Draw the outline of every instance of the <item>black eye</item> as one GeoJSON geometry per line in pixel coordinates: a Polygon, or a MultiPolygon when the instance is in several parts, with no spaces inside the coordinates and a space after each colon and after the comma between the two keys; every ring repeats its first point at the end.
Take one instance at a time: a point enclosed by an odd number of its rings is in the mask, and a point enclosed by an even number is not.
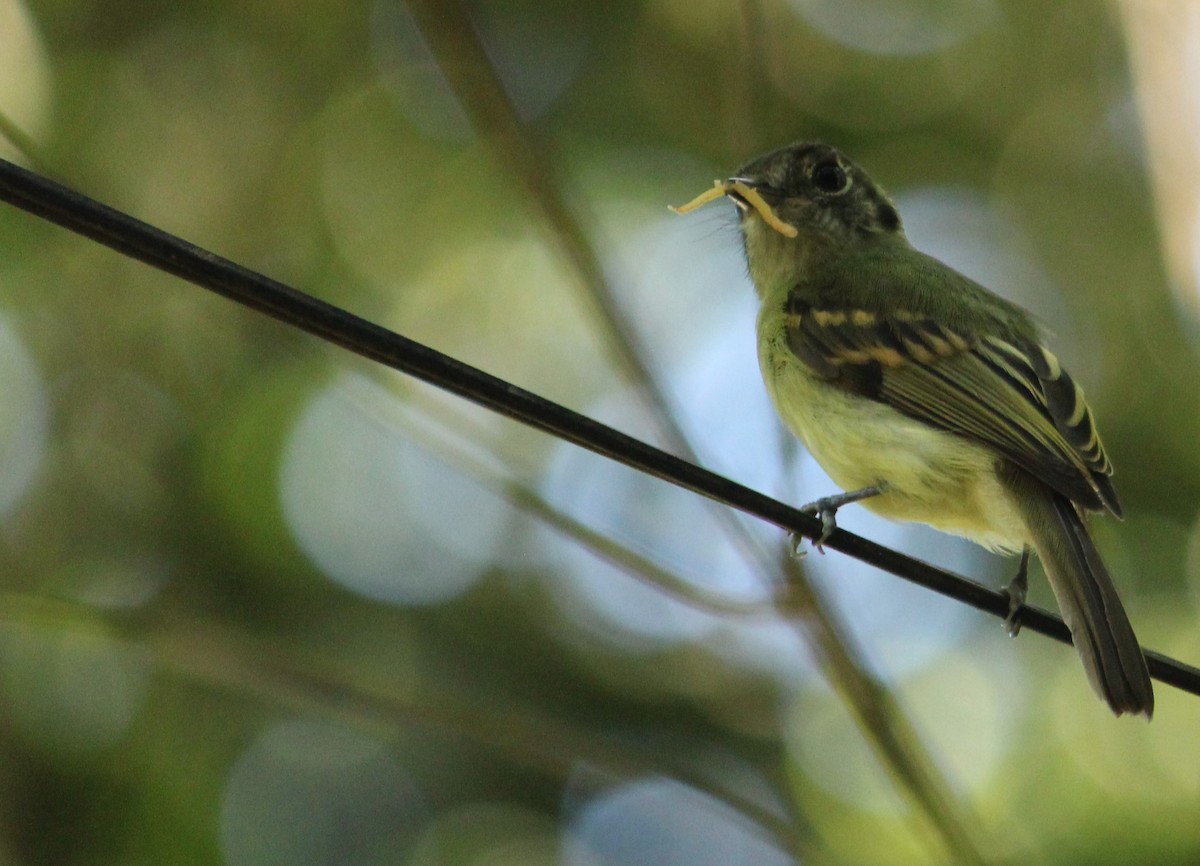
{"type": "Polygon", "coordinates": [[[848,179],[845,172],[840,165],[835,162],[825,162],[819,164],[812,169],[811,178],[813,185],[820,191],[832,194],[844,191],[847,187],[848,179]]]}

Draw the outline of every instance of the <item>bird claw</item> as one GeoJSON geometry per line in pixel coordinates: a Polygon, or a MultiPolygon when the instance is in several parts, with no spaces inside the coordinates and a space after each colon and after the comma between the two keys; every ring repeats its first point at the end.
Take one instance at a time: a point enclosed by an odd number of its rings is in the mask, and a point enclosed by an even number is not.
{"type": "Polygon", "coordinates": [[[1023,550],[1017,573],[1003,591],[1008,598],[1009,612],[1004,621],[1009,638],[1014,638],[1019,634],[1021,627],[1019,613],[1025,602],[1028,588],[1028,568],[1031,549],[1027,546],[1023,550]]]}
{"type": "Polygon", "coordinates": [[[825,552],[823,545],[837,528],[836,516],[840,503],[832,502],[838,497],[826,497],[800,509],[804,513],[819,517],[822,524],[822,531],[813,541],[813,547],[823,556],[825,552]]]}
{"type": "MultiPolygon", "coordinates": [[[[813,545],[819,553],[824,554],[824,544],[837,528],[836,513],[843,506],[879,495],[887,490],[887,483],[881,483],[862,489],[821,498],[798,509],[803,513],[821,518],[822,531],[813,541],[813,545]]],[[[795,549],[799,551],[799,540],[795,544],[795,549]]]]}

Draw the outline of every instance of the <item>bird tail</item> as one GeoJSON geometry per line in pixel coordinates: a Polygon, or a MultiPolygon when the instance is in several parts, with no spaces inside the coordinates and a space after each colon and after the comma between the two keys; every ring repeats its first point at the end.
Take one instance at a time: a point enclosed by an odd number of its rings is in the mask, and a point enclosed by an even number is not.
{"type": "Polygon", "coordinates": [[[1027,488],[1015,497],[1038,554],[1044,565],[1050,584],[1092,687],[1117,715],[1128,713],[1152,716],[1154,699],[1146,661],[1111,578],[1077,509],[1071,501],[1024,473],[1017,473],[1025,477],[1009,482],[1027,488]]]}

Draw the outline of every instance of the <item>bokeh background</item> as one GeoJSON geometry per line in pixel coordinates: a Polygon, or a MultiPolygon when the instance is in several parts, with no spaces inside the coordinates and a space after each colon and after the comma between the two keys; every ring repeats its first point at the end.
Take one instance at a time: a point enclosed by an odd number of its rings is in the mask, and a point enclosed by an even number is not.
{"type": "MultiPolygon", "coordinates": [[[[1200,700],[1160,685],[1155,721],[1114,720],[1089,691],[1073,651],[1029,633],[1010,641],[999,622],[832,553],[788,561],[778,531],[737,521],[684,493],[421,386],[4,206],[0,222],[0,861],[18,864],[404,864],[422,866],[792,863],[1195,863],[1200,855],[1200,700]]],[[[754,360],[754,301],[727,203],[681,218],[667,213],[755,154],[802,137],[842,146],[895,195],[913,242],[1038,313],[1097,410],[1128,519],[1094,525],[1142,641],[1185,660],[1200,661],[1200,421],[1197,228],[1200,7],[1184,2],[993,0],[674,0],[437,2],[0,0],[0,98],[7,156],[208,248],[652,442],[794,503],[832,492],[829,480],[781,431],[766,402],[754,360]]],[[[1015,565],[928,530],[890,525],[851,507],[841,525],[996,586],[1015,565]]],[[[1054,606],[1038,580],[1032,600],[1054,606]]]]}

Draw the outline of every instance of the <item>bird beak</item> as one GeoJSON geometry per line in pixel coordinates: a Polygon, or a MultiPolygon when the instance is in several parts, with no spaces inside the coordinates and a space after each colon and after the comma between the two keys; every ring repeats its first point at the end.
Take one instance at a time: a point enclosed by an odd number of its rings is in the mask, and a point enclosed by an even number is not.
{"type": "Polygon", "coordinates": [[[731,199],[740,210],[743,219],[754,210],[768,226],[785,237],[794,238],[798,236],[798,228],[781,220],[770,203],[764,198],[764,194],[777,201],[783,197],[780,191],[753,178],[747,177],[732,177],[723,183],[724,194],[731,199]]]}
{"type": "Polygon", "coordinates": [[[725,194],[739,209],[744,215],[754,207],[738,189],[749,189],[753,190],[757,188],[757,183],[753,178],[745,177],[731,177],[724,182],[725,194]]]}
{"type": "Polygon", "coordinates": [[[730,198],[741,211],[743,219],[753,210],[758,213],[765,223],[773,229],[786,237],[793,238],[799,234],[796,227],[782,221],[775,213],[772,207],[763,198],[759,191],[761,189],[772,195],[778,195],[777,191],[751,178],[735,177],[724,181],[717,180],[712,187],[686,204],[677,207],[671,206],[670,210],[678,214],[685,214],[697,209],[707,203],[723,196],[730,198]]]}

